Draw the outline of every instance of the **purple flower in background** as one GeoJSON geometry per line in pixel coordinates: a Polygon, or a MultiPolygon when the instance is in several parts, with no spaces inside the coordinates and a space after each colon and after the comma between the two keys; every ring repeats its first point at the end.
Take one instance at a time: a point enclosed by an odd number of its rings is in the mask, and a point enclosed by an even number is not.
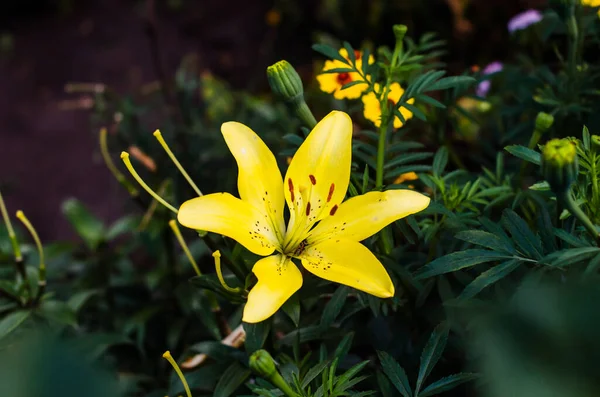
{"type": "MultiPolygon", "coordinates": [[[[484,76],[499,72],[503,70],[503,63],[496,61],[489,64],[483,69],[482,73],[484,76]]],[[[477,87],[476,92],[477,96],[482,97],[486,96],[491,87],[491,82],[487,79],[479,83],[477,87]]]]}
{"type": "Polygon", "coordinates": [[[515,31],[524,29],[531,25],[535,24],[542,20],[543,17],[540,11],[531,9],[518,14],[509,20],[508,25],[508,31],[513,34],[515,31]]]}

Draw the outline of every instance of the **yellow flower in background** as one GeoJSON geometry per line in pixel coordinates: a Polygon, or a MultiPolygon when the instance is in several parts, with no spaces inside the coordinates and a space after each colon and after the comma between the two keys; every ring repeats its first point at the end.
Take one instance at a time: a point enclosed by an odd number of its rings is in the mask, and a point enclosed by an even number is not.
{"type": "MultiPolygon", "coordinates": [[[[600,7],[600,0],[581,0],[581,4],[592,7],[600,7]]],[[[598,10],[598,14],[600,17],[600,10],[598,10]]]]}
{"type": "Polygon", "coordinates": [[[371,251],[359,243],[396,220],[423,210],[429,205],[430,199],[422,194],[408,190],[374,191],[343,201],[349,185],[352,148],[352,121],[346,113],[334,111],[318,123],[295,154],[283,179],[279,170],[275,157],[258,135],[245,125],[234,122],[223,123],[221,131],[227,144],[237,162],[239,170],[238,181],[239,199],[227,193],[210,194],[189,200],[182,205],[178,213],[178,221],[186,227],[222,234],[234,239],[254,254],[265,257],[256,262],[252,270],[259,281],[250,291],[243,315],[243,321],[250,323],[260,322],[273,315],[303,284],[302,274],[292,259],[298,259],[306,270],[321,278],[346,285],[382,298],[393,297],[395,289],[387,271],[371,251]],[[284,206],[287,202],[290,217],[287,228],[284,221],[284,206]]]}
{"type": "MultiPolygon", "coordinates": [[[[358,99],[368,87],[368,83],[357,84],[351,87],[342,90],[343,85],[356,81],[364,81],[360,74],[353,72],[345,72],[341,73],[322,73],[316,76],[322,91],[333,94],[334,98],[339,99],[358,99]]],[[[337,60],[329,60],[325,62],[322,72],[329,70],[341,68],[350,68],[347,64],[337,60]]],[[[362,52],[355,50],[356,68],[362,70],[362,52]]],[[[343,48],[338,53],[350,62],[347,50],[343,48]]],[[[369,64],[374,63],[374,59],[372,55],[369,56],[369,64]]],[[[370,79],[368,75],[366,79],[370,79]]]]}
{"type": "MultiPolygon", "coordinates": [[[[364,108],[363,114],[365,118],[373,122],[377,128],[381,126],[381,118],[382,112],[380,100],[373,91],[362,97],[364,108]]],[[[397,104],[405,90],[397,83],[391,83],[387,99],[388,103],[393,104],[397,104]]],[[[400,112],[406,120],[411,119],[414,114],[404,107],[400,108],[400,112]]],[[[399,117],[394,116],[394,120],[393,125],[395,129],[401,128],[403,124],[399,117]]],[[[408,104],[414,104],[414,98],[412,98],[407,101],[408,104]]],[[[379,84],[375,84],[375,90],[380,91],[379,84]]]]}

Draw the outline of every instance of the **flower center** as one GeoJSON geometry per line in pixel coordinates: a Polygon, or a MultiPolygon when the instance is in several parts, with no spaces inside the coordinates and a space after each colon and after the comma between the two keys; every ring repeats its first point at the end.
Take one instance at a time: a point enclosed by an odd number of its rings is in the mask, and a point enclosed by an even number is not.
{"type": "Polygon", "coordinates": [[[352,79],[349,73],[345,72],[341,73],[340,72],[337,76],[337,82],[341,85],[347,84],[348,83],[352,81],[352,79]]]}

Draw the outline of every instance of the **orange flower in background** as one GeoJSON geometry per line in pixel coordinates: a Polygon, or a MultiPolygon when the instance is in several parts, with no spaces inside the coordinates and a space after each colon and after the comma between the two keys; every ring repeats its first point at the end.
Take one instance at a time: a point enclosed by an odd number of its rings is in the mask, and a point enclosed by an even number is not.
{"type": "Polygon", "coordinates": [[[418,175],[414,172],[407,172],[409,173],[404,173],[398,176],[394,182],[394,184],[400,184],[406,181],[411,181],[418,180],[418,175]]]}
{"type": "MultiPolygon", "coordinates": [[[[351,87],[342,90],[343,85],[356,81],[365,81],[359,73],[353,72],[331,73],[322,73],[328,70],[342,68],[350,68],[347,64],[337,60],[327,60],[325,63],[321,74],[316,76],[322,91],[333,94],[334,98],[339,99],[358,99],[368,87],[368,83],[357,84],[351,87]]],[[[362,51],[355,51],[356,68],[362,70],[362,51]]],[[[350,62],[347,50],[343,48],[338,53],[350,62]]],[[[374,59],[372,55],[369,56],[369,64],[374,63],[374,59]]],[[[366,77],[370,81],[369,76],[366,77]]]]}
{"type": "MultiPolygon", "coordinates": [[[[363,113],[365,118],[373,122],[376,127],[381,127],[381,118],[382,112],[380,100],[374,92],[371,92],[362,97],[364,107],[364,111],[363,113]]],[[[397,83],[391,83],[387,98],[388,103],[393,104],[397,104],[404,92],[404,89],[397,83]]],[[[412,117],[413,113],[404,107],[400,107],[400,112],[406,121],[412,117]]],[[[393,126],[397,129],[402,127],[403,123],[398,116],[394,116],[393,126]]],[[[407,101],[408,104],[414,104],[414,98],[412,98],[407,101]]],[[[379,92],[380,88],[379,85],[375,83],[375,90],[379,92]]]]}

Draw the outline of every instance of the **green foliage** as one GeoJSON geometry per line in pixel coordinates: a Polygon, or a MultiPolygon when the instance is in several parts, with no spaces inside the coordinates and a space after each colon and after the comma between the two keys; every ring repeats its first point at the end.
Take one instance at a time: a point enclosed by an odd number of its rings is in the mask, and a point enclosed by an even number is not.
{"type": "MultiPolygon", "coordinates": [[[[52,348],[39,356],[26,349],[32,328],[54,337],[48,345],[66,349],[65,367],[57,372],[72,371],[73,382],[80,376],[106,395],[149,396],[182,395],[184,387],[161,356],[167,349],[174,353],[194,396],[278,396],[326,397],[379,395],[413,397],[478,395],[489,396],[593,396],[598,390],[597,359],[600,349],[592,334],[597,328],[597,280],[600,269],[600,137],[599,68],[594,61],[600,23],[595,11],[576,3],[554,1],[539,23],[513,34],[514,57],[505,61],[502,71],[489,75],[472,68],[448,77],[445,40],[430,32],[412,39],[412,28],[396,24],[391,47],[367,41],[357,47],[321,34],[313,49],[320,55],[344,65],[321,73],[360,76],[340,89],[364,86],[363,96],[375,93],[381,110],[379,127],[365,114],[360,100],[337,100],[300,72],[308,111],[319,118],[334,108],[347,112],[353,119],[352,166],[348,198],[374,191],[411,188],[432,198],[428,209],[396,221],[362,242],[386,268],[396,289],[393,298],[383,299],[303,273],[303,285],[275,315],[257,324],[242,323],[243,306],[257,280],[251,269],[259,258],[229,238],[200,231],[181,230],[196,272],[168,223],[176,217],[141,190],[127,188],[133,181],[123,167],[107,164],[130,197],[126,216],[110,224],[94,215],[76,198],[63,203],[63,212],[79,239],[73,243],[44,242],[45,266],[40,267],[40,254],[22,227],[0,229],[0,351],[10,358],[23,353],[23,363],[63,363],[52,348]],[[550,138],[564,138],[576,145],[579,170],[569,191],[557,195],[540,172],[541,152],[550,138]],[[264,348],[274,358],[277,376],[255,374],[249,357],[264,348]],[[397,101],[386,97],[396,82],[405,89],[397,101]],[[222,280],[217,276],[212,252],[221,251],[222,280]],[[540,111],[552,116],[554,122],[535,126],[540,111]],[[492,84],[486,97],[472,85],[484,82],[492,84]],[[113,372],[110,382],[94,365],[113,372]],[[17,241],[24,258],[14,254],[12,242],[17,241]],[[393,127],[396,116],[403,126],[393,127]]],[[[223,122],[234,120],[250,126],[274,151],[281,170],[309,135],[305,120],[273,95],[233,89],[228,83],[202,70],[187,57],[173,78],[150,89],[121,95],[109,88],[94,92],[93,126],[108,126],[108,146],[100,148],[105,158],[129,149],[136,170],[151,188],[176,207],[195,194],[150,133],[158,127],[183,166],[205,194],[236,191],[237,170],[219,131],[223,122]]],[[[267,81],[262,75],[246,77],[248,81],[267,81]]],[[[54,375],[48,367],[39,373],[54,375]]]]}

